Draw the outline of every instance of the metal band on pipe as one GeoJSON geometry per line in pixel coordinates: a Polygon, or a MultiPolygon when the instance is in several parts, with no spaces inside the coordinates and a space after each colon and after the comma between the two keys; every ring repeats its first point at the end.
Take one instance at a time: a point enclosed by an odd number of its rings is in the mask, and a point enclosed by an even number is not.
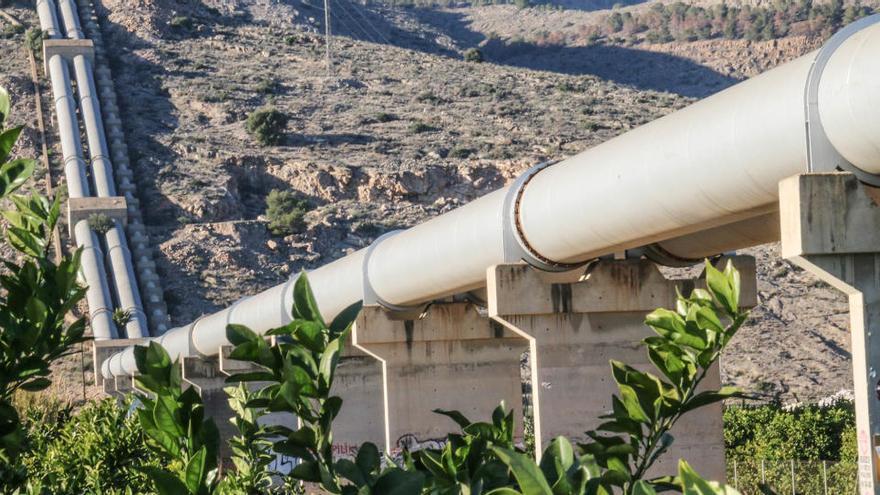
{"type": "Polygon", "coordinates": [[[421,312],[428,304],[409,306],[396,305],[382,299],[375,291],[370,281],[369,272],[369,262],[372,254],[376,247],[383,241],[400,233],[404,232],[404,230],[394,230],[386,233],[375,239],[365,252],[362,264],[363,294],[363,305],[378,305],[392,312],[409,313],[416,311],[421,312]]]}
{"type": "Polygon", "coordinates": [[[873,186],[880,186],[880,176],[868,173],[855,166],[843,157],[835,148],[827,136],[821,121],[819,110],[818,99],[819,88],[824,70],[835,51],[848,39],[863,29],[880,21],[880,14],[874,14],[847,25],[830,38],[821,48],[815,58],[809,72],[805,89],[805,100],[806,136],[808,171],[813,172],[828,172],[835,171],[838,167],[853,174],[861,181],[873,186]]]}
{"type": "Polygon", "coordinates": [[[505,263],[515,263],[524,261],[531,266],[544,271],[557,272],[570,270],[583,265],[583,263],[561,263],[545,257],[532,248],[525,238],[519,219],[519,207],[522,196],[528,183],[539,173],[557,162],[549,161],[534,166],[522,173],[510,186],[505,196],[502,210],[503,250],[505,263]]]}

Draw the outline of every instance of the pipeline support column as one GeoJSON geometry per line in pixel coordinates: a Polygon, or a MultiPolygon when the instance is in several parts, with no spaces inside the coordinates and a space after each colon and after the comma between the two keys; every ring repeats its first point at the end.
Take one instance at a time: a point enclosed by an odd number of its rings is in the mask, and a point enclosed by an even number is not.
{"type": "Polygon", "coordinates": [[[514,410],[515,423],[520,430],[514,438],[522,440],[522,389],[520,375],[520,360],[528,342],[478,313],[476,307],[468,303],[433,304],[419,320],[395,320],[391,313],[378,306],[365,306],[354,325],[352,340],[356,346],[381,361],[384,374],[384,411],[376,411],[383,414],[386,427],[384,451],[394,456],[405,447],[414,450],[426,447],[438,447],[448,432],[458,431],[458,426],[446,417],[434,413],[433,409],[458,410],[472,421],[487,421],[502,399],[509,410],[514,410]]]}
{"type": "MultiPolygon", "coordinates": [[[[554,437],[563,435],[575,441],[587,441],[585,432],[598,426],[601,421],[599,417],[611,410],[611,397],[617,390],[608,360],[616,359],[646,371],[653,369],[641,340],[654,333],[644,325],[645,315],[659,307],[674,307],[677,288],[686,294],[695,287],[696,280],[667,280],[652,262],[645,260],[604,260],[595,265],[585,280],[560,283],[549,275],[524,264],[507,264],[490,267],[487,272],[489,315],[498,322],[529,339],[532,404],[536,449],[538,456],[554,437]]],[[[685,417],[686,428],[680,427],[672,431],[676,441],[651,474],[656,475],[675,474],[678,457],[687,459],[701,473],[712,479],[724,480],[725,474],[721,405],[716,404],[685,417]]],[[[739,256],[733,261],[742,274],[743,288],[741,299],[745,305],[753,305],[755,297],[754,259],[739,256]]],[[[720,387],[720,374],[717,367],[707,376],[707,387],[720,387]]]]}
{"type": "Polygon", "coordinates": [[[859,494],[864,495],[880,495],[880,452],[880,326],[880,189],[861,184],[854,175],[848,173],[799,174],[781,181],[779,186],[782,256],[847,294],[850,307],[850,327],[852,342],[852,360],[859,462],[859,494]]]}

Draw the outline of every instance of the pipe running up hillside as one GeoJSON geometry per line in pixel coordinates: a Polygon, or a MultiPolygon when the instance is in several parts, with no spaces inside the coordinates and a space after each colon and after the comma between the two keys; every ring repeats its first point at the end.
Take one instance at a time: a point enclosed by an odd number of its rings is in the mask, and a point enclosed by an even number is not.
{"type": "MultiPolygon", "coordinates": [[[[85,55],[76,55],[72,59],[77,87],[79,110],[84,124],[96,196],[101,197],[117,196],[112,165],[109,159],[109,154],[91,63],[85,55]]],[[[114,221],[113,226],[104,235],[107,247],[106,262],[112,281],[119,307],[131,315],[125,328],[127,338],[140,338],[149,336],[148,325],[136,281],[130,252],[127,245],[123,227],[114,221]]],[[[84,37],[73,0],[59,0],[59,8],[66,35],[70,39],[83,39],[84,37]]]]}
{"type": "MultiPolygon", "coordinates": [[[[55,54],[48,61],[49,76],[52,87],[62,152],[62,156],[69,197],[78,198],[89,196],[89,187],[76,113],[76,105],[73,96],[68,65],[61,55],[55,54]]],[[[96,340],[105,340],[119,337],[116,326],[112,318],[112,301],[107,286],[101,251],[96,238],[89,228],[87,222],[81,220],[73,229],[75,244],[83,249],[80,275],[88,288],[86,295],[93,335],[96,340]]],[[[54,4],[52,0],[40,0],[36,3],[42,29],[52,39],[61,38],[54,4]]]]}
{"type": "MultiPolygon", "coordinates": [[[[855,167],[871,174],[880,172],[880,56],[880,25],[877,16],[859,22],[834,41],[834,49],[807,55],[556,164],[531,170],[514,184],[405,231],[378,239],[373,245],[308,273],[322,314],[329,319],[350,304],[362,299],[392,307],[416,304],[483,287],[488,266],[522,260],[544,269],[565,269],[601,256],[636,248],[671,259],[690,259],[778,239],[778,181],[789,176],[809,171],[805,128],[824,128],[831,145],[855,167]],[[817,100],[818,115],[809,120],[805,98],[807,84],[820,76],[817,100]],[[826,66],[811,75],[818,56],[831,54],[826,66]]],[[[157,340],[175,357],[216,354],[224,343],[226,323],[244,324],[261,333],[290,321],[293,279],[183,327],[173,329],[157,340]]],[[[103,362],[102,373],[106,378],[136,373],[131,347],[103,362]]]]}

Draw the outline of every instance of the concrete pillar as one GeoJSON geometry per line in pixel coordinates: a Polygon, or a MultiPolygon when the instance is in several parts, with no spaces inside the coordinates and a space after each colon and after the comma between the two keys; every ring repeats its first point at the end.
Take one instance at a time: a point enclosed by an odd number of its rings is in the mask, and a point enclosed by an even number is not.
{"type": "MultiPolygon", "coordinates": [[[[611,396],[618,391],[611,374],[609,360],[616,359],[646,371],[655,372],[640,341],[654,332],[644,325],[645,315],[659,307],[674,307],[677,287],[685,294],[694,288],[696,280],[667,280],[652,262],[645,260],[603,260],[594,265],[587,277],[581,272],[562,276],[544,273],[523,264],[496,265],[487,269],[488,314],[501,324],[528,339],[530,348],[530,369],[536,449],[538,456],[554,437],[563,435],[576,442],[587,440],[585,432],[598,426],[603,421],[598,418],[611,410],[611,396]]],[[[650,474],[655,475],[675,474],[678,458],[686,458],[701,473],[712,479],[723,480],[725,476],[721,404],[688,413],[674,432],[675,444],[650,474]]],[[[742,274],[743,293],[741,299],[744,305],[754,305],[755,295],[754,259],[739,257],[733,261],[742,274]]],[[[717,366],[707,379],[706,386],[716,388],[721,384],[717,366]]]]}
{"type": "Polygon", "coordinates": [[[371,442],[381,449],[385,448],[386,443],[384,387],[383,367],[381,361],[354,346],[349,339],[339,360],[331,394],[343,398],[343,406],[333,425],[334,447],[334,455],[338,457],[354,458],[360,445],[366,442],[371,442]]]}
{"type": "MultiPolygon", "coordinates": [[[[502,399],[515,413],[516,423],[520,429],[517,439],[521,440],[522,412],[520,369],[521,354],[526,350],[526,341],[478,313],[476,307],[468,303],[433,304],[422,318],[414,320],[395,320],[393,314],[377,306],[364,307],[355,324],[352,336],[354,345],[380,361],[384,376],[385,452],[394,455],[406,446],[413,450],[425,446],[437,446],[447,433],[457,431],[459,427],[449,419],[431,412],[435,409],[458,410],[473,421],[486,421],[502,399]]],[[[360,417],[370,417],[376,413],[371,412],[360,417]]]]}
{"type": "Polygon", "coordinates": [[[782,251],[783,257],[802,267],[848,295],[850,310],[850,323],[859,462],[859,494],[864,495],[880,495],[880,366],[880,232],[880,189],[861,184],[852,174],[843,173],[797,175],[781,181],[779,187],[782,251]]]}

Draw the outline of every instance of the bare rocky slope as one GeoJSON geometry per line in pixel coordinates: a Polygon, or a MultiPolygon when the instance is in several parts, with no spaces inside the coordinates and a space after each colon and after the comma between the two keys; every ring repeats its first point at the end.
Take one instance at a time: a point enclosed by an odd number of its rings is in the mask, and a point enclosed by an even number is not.
{"type": "MultiPolygon", "coordinates": [[[[535,29],[524,16],[533,15],[535,22],[582,22],[575,16],[548,17],[532,9],[517,11],[507,6],[444,10],[399,10],[344,0],[333,0],[333,68],[327,69],[320,5],[294,0],[102,0],[100,11],[107,44],[114,47],[113,70],[146,221],[158,254],[158,262],[174,324],[182,324],[283,280],[298,269],[318,266],[367,245],[385,231],[409,226],[456,207],[505,184],[531,164],[569,156],[810,50],[820,41],[793,37],[769,42],[719,41],[629,47],[609,45],[588,47],[516,45],[501,42],[503,23],[535,29]],[[294,190],[313,205],[302,232],[282,238],[269,235],[263,214],[270,189],[294,190]],[[261,147],[244,130],[249,112],[270,105],[291,116],[282,145],[261,147]],[[480,45],[487,62],[464,62],[462,52],[480,45]]],[[[725,381],[784,400],[817,398],[850,386],[846,304],[842,296],[778,258],[776,245],[748,250],[759,259],[760,303],[749,326],[738,336],[722,367],[725,381]]],[[[1,56],[9,59],[14,50],[0,39],[1,56]]],[[[5,72],[0,81],[17,85],[5,72]]]]}

